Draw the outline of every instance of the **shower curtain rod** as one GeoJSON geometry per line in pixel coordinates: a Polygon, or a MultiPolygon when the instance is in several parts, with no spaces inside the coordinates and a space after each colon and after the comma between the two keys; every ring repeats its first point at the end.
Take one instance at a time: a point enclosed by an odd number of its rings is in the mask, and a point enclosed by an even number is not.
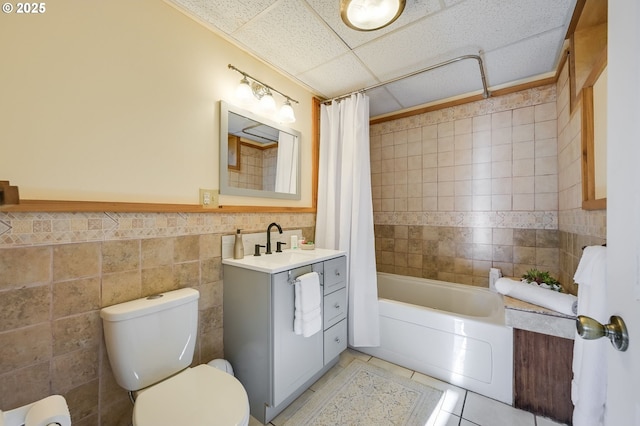
{"type": "Polygon", "coordinates": [[[479,68],[483,87],[483,96],[486,100],[490,95],[490,92],[488,91],[482,58],[478,55],[463,55],[458,57],[439,63],[417,71],[380,83],[370,86],[324,101],[323,104],[327,104],[340,99],[346,98],[354,94],[364,92],[411,77],[444,66],[463,60],[470,59],[474,59],[478,61],[479,68]]]}

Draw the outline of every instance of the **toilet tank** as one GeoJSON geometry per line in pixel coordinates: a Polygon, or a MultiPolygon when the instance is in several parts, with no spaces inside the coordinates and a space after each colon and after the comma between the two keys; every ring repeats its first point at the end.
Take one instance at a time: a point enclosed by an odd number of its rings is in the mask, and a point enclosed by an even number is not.
{"type": "Polygon", "coordinates": [[[197,333],[199,291],[189,288],[185,288],[102,308],[101,314],[107,351],[112,369],[117,382],[122,387],[132,392],[154,384],[188,367],[192,362],[197,333]]]}

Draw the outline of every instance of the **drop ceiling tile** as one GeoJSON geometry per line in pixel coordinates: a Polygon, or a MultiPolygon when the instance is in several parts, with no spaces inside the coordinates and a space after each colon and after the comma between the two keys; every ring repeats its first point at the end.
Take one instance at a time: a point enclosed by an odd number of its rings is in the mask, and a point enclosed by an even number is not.
{"type": "Polygon", "coordinates": [[[225,33],[229,33],[236,30],[277,1],[278,0],[218,0],[214,1],[206,0],[169,0],[169,1],[190,12],[202,20],[212,25],[225,33]]]}
{"type": "Polygon", "coordinates": [[[378,82],[375,78],[352,53],[347,53],[333,60],[327,62],[311,70],[295,76],[309,86],[315,88],[319,93],[328,98],[334,97],[367,87],[378,82]]]}
{"type": "Polygon", "coordinates": [[[469,60],[454,63],[387,85],[387,89],[395,98],[400,100],[402,108],[408,108],[438,100],[479,91],[483,89],[481,77],[477,61],[469,60]]]}
{"type": "Polygon", "coordinates": [[[461,52],[477,54],[479,50],[490,51],[553,28],[564,25],[566,10],[558,7],[574,0],[538,0],[482,1],[476,0],[460,3],[431,17],[426,25],[410,25],[355,49],[356,53],[378,78],[384,80],[458,56],[461,52]],[[537,8],[544,10],[544,14],[536,12],[537,8]],[[532,16],[543,16],[544,18],[532,18],[532,16]],[[551,11],[561,15],[556,17],[551,11]],[[380,52],[390,52],[381,56],[380,52]]]}
{"type": "Polygon", "coordinates": [[[557,63],[562,51],[562,45],[561,41],[564,37],[564,29],[557,29],[487,53],[484,58],[488,82],[493,86],[507,83],[543,74],[555,70],[557,63]]]}
{"type": "Polygon", "coordinates": [[[374,89],[366,93],[370,100],[370,116],[373,117],[377,116],[398,110],[402,108],[395,98],[383,87],[382,88],[374,89]]]}
{"type": "Polygon", "coordinates": [[[346,46],[317,16],[305,3],[298,0],[279,0],[275,5],[235,32],[232,36],[268,62],[285,70],[290,74],[295,75],[315,67],[344,53],[348,50],[346,46]]]}

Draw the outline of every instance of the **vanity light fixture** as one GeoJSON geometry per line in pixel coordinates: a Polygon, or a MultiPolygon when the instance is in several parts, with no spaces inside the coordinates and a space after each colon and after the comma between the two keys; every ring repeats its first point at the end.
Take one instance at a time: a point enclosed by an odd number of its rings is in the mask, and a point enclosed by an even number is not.
{"type": "Polygon", "coordinates": [[[351,28],[360,31],[371,31],[380,29],[393,23],[402,13],[405,6],[406,0],[341,0],[340,7],[340,11],[341,17],[345,24],[351,28]]]}
{"type": "Polygon", "coordinates": [[[235,96],[241,103],[246,104],[250,103],[257,99],[258,101],[260,112],[267,115],[275,114],[277,108],[273,93],[274,92],[282,96],[285,100],[277,114],[277,121],[284,123],[291,123],[295,122],[295,114],[291,102],[299,103],[298,101],[260,81],[230,64],[227,67],[239,73],[243,76],[236,89],[235,96]]]}

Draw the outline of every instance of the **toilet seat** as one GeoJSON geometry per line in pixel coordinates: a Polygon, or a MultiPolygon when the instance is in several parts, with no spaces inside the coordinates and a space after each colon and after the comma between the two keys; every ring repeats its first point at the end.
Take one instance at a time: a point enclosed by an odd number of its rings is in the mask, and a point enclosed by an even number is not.
{"type": "Polygon", "coordinates": [[[249,406],[247,394],[244,388],[236,378],[216,368],[203,364],[186,370],[166,380],[148,388],[140,392],[135,402],[133,412],[133,426],[186,425],[194,426],[217,425],[247,425],[249,420],[249,406]]]}

